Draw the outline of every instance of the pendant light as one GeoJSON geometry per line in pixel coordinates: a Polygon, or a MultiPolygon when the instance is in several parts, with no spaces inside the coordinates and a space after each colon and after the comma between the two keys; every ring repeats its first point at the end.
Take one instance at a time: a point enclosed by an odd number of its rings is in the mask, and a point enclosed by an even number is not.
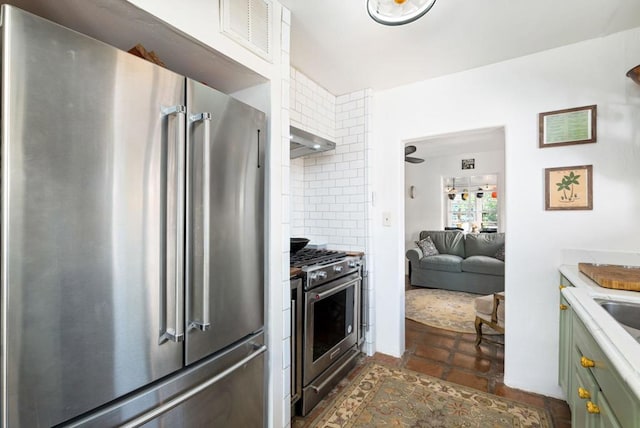
{"type": "Polygon", "coordinates": [[[414,21],[418,19],[428,12],[434,5],[436,0],[367,0],[367,10],[372,19],[380,24],[393,26],[406,24],[414,21]]]}
{"type": "Polygon", "coordinates": [[[453,187],[447,191],[448,195],[447,195],[450,200],[454,200],[456,195],[455,180],[455,178],[453,178],[453,187]]]}

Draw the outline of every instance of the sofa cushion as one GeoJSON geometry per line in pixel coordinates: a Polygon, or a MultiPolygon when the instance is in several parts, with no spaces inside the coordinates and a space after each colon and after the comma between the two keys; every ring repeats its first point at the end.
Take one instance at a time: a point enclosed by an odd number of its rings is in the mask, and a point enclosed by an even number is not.
{"type": "Polygon", "coordinates": [[[494,257],[496,253],[505,243],[505,237],[504,233],[483,233],[479,234],[467,234],[464,241],[465,251],[466,257],[475,256],[485,256],[494,257]]]}
{"type": "Polygon", "coordinates": [[[443,254],[431,256],[423,257],[419,263],[419,267],[423,269],[428,269],[440,271],[451,272],[457,273],[462,272],[461,263],[464,260],[460,257],[455,255],[443,254]]]}
{"type": "Polygon", "coordinates": [[[464,234],[459,231],[420,231],[420,239],[425,239],[428,235],[432,240],[440,254],[444,254],[455,255],[464,258],[465,256],[464,234]]]}
{"type": "Polygon", "coordinates": [[[461,261],[461,270],[465,272],[470,272],[491,275],[504,276],[504,269],[505,263],[492,257],[486,256],[479,255],[475,256],[471,256],[461,261]]]}
{"type": "Polygon", "coordinates": [[[421,250],[424,256],[430,256],[437,255],[440,253],[439,252],[435,246],[430,236],[425,237],[427,238],[415,242],[416,244],[421,250]]]}
{"type": "Polygon", "coordinates": [[[498,259],[498,260],[505,261],[505,247],[506,246],[502,245],[499,250],[498,250],[494,256],[494,257],[498,259]]]}

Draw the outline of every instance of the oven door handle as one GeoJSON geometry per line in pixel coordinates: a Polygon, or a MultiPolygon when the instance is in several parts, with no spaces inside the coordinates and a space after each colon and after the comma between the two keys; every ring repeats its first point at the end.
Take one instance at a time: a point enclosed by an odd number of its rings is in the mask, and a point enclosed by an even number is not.
{"type": "MultiPolygon", "coordinates": [[[[361,280],[360,276],[343,284],[337,286],[328,290],[318,293],[313,293],[315,300],[319,300],[337,293],[351,286],[361,280]]],[[[310,291],[313,292],[313,290],[310,291]]]]}

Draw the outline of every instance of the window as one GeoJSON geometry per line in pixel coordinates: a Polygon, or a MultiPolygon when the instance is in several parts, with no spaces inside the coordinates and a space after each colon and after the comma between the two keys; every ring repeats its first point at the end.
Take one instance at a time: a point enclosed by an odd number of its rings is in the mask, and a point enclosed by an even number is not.
{"type": "MultiPolygon", "coordinates": [[[[473,183],[474,177],[463,179],[456,179],[455,182],[467,184],[467,187],[456,187],[456,183],[445,187],[445,198],[447,210],[446,222],[445,226],[452,228],[460,228],[467,232],[493,231],[497,231],[498,225],[498,196],[496,184],[486,184],[481,186],[469,185],[469,182],[473,183]],[[473,191],[467,189],[478,189],[473,191]]],[[[496,176],[491,176],[495,183],[496,176]]],[[[452,178],[449,182],[454,183],[452,178]]]]}

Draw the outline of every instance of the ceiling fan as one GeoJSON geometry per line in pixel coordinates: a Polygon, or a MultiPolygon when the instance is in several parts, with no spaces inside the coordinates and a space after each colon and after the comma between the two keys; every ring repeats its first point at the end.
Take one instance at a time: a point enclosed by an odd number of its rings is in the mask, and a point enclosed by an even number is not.
{"type": "Polygon", "coordinates": [[[405,161],[411,163],[415,163],[415,164],[424,162],[424,159],[413,157],[407,156],[413,153],[417,150],[416,146],[412,145],[407,145],[409,146],[405,146],[404,151],[405,157],[405,161]]]}

